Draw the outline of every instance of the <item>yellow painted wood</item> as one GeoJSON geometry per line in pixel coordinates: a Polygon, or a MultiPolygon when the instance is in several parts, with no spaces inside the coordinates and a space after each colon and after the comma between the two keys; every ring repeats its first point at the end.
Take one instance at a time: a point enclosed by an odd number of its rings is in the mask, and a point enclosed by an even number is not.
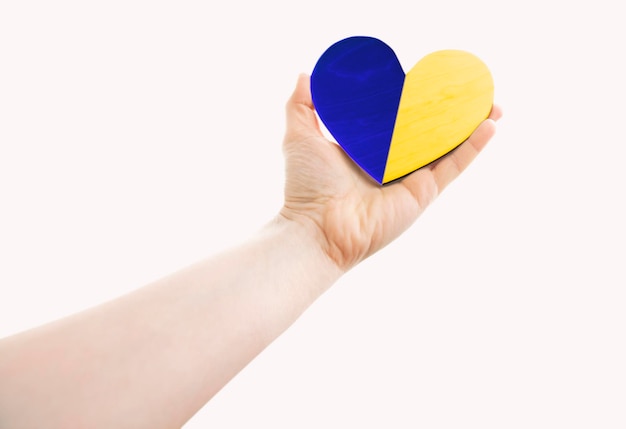
{"type": "Polygon", "coordinates": [[[432,53],[421,59],[406,75],[383,179],[384,183],[397,179],[439,158],[461,144],[489,114],[493,103],[494,86],[491,74],[485,64],[475,56],[464,51],[454,50],[445,50],[432,53]]]}

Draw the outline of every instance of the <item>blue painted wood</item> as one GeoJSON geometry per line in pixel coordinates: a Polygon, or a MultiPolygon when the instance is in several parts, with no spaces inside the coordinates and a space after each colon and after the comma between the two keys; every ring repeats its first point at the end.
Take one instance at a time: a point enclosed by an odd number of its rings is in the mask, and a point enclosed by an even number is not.
{"type": "Polygon", "coordinates": [[[325,126],[341,146],[356,163],[380,184],[382,181],[403,86],[405,74],[393,50],[383,42],[372,37],[356,36],[339,41],[328,48],[318,60],[311,75],[311,89],[314,106],[325,126]]]}

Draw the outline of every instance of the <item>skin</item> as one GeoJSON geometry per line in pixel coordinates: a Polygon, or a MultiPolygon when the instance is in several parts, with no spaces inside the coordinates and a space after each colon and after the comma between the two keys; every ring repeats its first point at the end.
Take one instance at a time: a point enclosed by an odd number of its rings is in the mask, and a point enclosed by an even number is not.
{"type": "Polygon", "coordinates": [[[493,136],[500,109],[494,106],[491,114],[461,146],[439,160],[390,185],[380,187],[352,163],[336,144],[327,140],[320,131],[309,90],[309,77],[302,74],[287,105],[287,127],[283,146],[286,163],[285,199],[279,213],[256,235],[240,245],[207,258],[122,297],[49,324],[0,340],[0,428],[164,428],[181,427],[250,361],[287,328],[344,273],[398,237],[467,166],[493,136]]]}

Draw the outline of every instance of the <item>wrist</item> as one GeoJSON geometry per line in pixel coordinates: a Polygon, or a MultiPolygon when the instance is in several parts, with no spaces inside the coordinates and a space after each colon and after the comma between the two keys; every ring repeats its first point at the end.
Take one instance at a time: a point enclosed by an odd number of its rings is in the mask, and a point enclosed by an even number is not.
{"type": "Polygon", "coordinates": [[[317,226],[310,220],[294,216],[290,216],[281,212],[263,228],[261,234],[275,237],[277,244],[284,249],[286,257],[292,260],[296,267],[302,271],[302,276],[309,278],[317,278],[317,283],[322,285],[322,292],[346,272],[328,255],[326,239],[317,226]]]}

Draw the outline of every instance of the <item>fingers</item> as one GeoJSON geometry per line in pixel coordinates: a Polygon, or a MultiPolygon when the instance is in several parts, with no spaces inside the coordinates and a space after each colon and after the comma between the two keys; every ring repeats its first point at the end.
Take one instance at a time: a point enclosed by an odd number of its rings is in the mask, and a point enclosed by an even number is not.
{"type": "Polygon", "coordinates": [[[310,79],[308,75],[304,74],[300,74],[296,86],[293,93],[289,99],[286,106],[287,122],[287,128],[286,132],[287,136],[300,136],[308,134],[312,132],[319,134],[319,129],[311,96],[310,87],[310,79]]]}
{"type": "Polygon", "coordinates": [[[296,87],[292,95],[288,101],[288,105],[303,105],[313,110],[313,104],[310,91],[310,77],[302,72],[298,77],[296,87]]]}
{"type": "Polygon", "coordinates": [[[498,105],[493,105],[491,112],[489,116],[489,119],[491,119],[495,121],[499,120],[502,116],[502,110],[500,106],[498,105]]]}
{"type": "MultiPolygon", "coordinates": [[[[483,121],[467,140],[450,153],[434,163],[430,168],[439,193],[465,169],[485,146],[495,133],[495,120],[491,117],[483,121]]],[[[498,108],[493,108],[492,112],[493,118],[498,118],[502,111],[498,108]]]]}

